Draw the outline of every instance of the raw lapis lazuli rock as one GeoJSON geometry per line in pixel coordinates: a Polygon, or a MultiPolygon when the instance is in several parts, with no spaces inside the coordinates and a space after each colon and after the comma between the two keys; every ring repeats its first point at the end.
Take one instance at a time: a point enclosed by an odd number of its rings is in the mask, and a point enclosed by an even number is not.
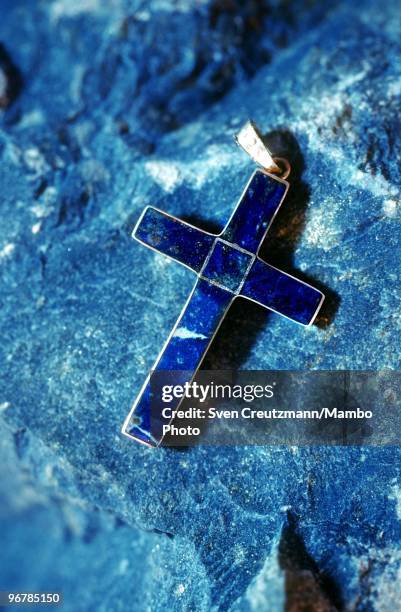
{"type": "MultiPolygon", "coordinates": [[[[151,207],[146,208],[138,222],[133,234],[135,238],[147,246],[185,265],[197,273],[197,281],[179,318],[154,366],[152,372],[174,372],[174,384],[182,384],[192,379],[231,303],[237,297],[247,298],[300,324],[311,325],[325,297],[320,291],[262,261],[258,256],[259,249],[288,189],[288,182],[258,169],[251,178],[236,208],[222,233],[217,236],[204,231],[151,207]]],[[[163,426],[169,423],[162,415],[162,409],[152,403],[150,375],[123,426],[123,433],[145,444],[157,446],[163,439],[163,426]]],[[[177,399],[173,410],[181,401],[177,399]]]]}

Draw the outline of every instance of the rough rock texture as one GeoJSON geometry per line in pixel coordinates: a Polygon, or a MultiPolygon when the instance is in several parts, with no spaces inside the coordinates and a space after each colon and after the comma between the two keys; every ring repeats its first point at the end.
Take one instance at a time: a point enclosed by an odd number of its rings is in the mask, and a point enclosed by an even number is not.
{"type": "Polygon", "coordinates": [[[306,606],[313,592],[316,609],[395,610],[401,598],[401,507],[400,450],[396,448],[196,448],[186,452],[147,450],[120,437],[119,429],[134,396],[172,326],[193,283],[192,273],[135,244],[128,235],[147,202],[207,227],[222,227],[253,166],[232,143],[232,134],[250,116],[260,124],[277,152],[286,151],[294,166],[291,193],[264,253],[269,262],[303,274],[330,295],[318,326],[305,330],[251,305],[234,305],[207,359],[215,368],[398,368],[400,363],[400,158],[401,74],[398,3],[347,3],[204,1],[55,0],[47,2],[4,0],[1,7],[0,38],[8,65],[0,64],[0,97],[9,83],[20,83],[2,111],[0,138],[1,395],[1,588],[63,589],[68,610],[268,610],[299,610],[304,590],[306,606]]]}

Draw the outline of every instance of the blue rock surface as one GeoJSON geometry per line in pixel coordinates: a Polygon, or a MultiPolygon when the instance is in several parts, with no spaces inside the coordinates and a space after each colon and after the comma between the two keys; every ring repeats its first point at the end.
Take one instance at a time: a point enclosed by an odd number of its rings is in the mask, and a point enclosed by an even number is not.
{"type": "Polygon", "coordinates": [[[325,609],[396,610],[401,598],[401,492],[399,448],[293,448],[271,447],[195,448],[185,452],[146,449],[120,436],[120,425],[190,292],[192,273],[131,241],[130,234],[145,205],[151,204],[210,231],[220,231],[254,167],[232,142],[232,135],[250,116],[263,128],[274,152],[287,155],[293,164],[290,193],[262,254],[269,263],[305,279],[330,295],[318,325],[304,329],[254,306],[235,305],[207,357],[212,367],[262,369],[397,369],[400,364],[400,133],[401,102],[400,17],[398,3],[363,0],[355,6],[345,2],[233,2],[56,0],[45,2],[3,0],[0,24],[0,96],[2,100],[0,139],[1,222],[0,226],[1,372],[1,589],[63,589],[66,610],[270,610],[295,609],[308,590],[325,609]]]}

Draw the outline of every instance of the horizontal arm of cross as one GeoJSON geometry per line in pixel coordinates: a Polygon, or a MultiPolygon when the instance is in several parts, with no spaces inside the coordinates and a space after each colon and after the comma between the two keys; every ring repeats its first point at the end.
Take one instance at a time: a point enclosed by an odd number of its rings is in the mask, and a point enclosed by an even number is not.
{"type": "MultiPolygon", "coordinates": [[[[258,170],[253,173],[230,219],[219,237],[224,241],[251,253],[256,254],[284,198],[288,188],[288,183],[258,170]]],[[[147,246],[173,259],[197,272],[200,271],[217,237],[211,234],[151,206],[147,206],[144,210],[133,232],[133,237],[147,246]]]]}
{"type": "Polygon", "coordinates": [[[196,272],[200,271],[215,239],[214,235],[199,229],[154,207],[148,206],[144,210],[133,231],[133,237],[140,242],[158,252],[175,260],[196,272]]]}
{"type": "Polygon", "coordinates": [[[311,325],[316,317],[325,296],[321,292],[310,285],[256,258],[249,271],[241,289],[239,295],[255,302],[267,308],[303,325],[311,325]]]}
{"type": "MultiPolygon", "coordinates": [[[[228,242],[219,237],[204,231],[152,207],[146,207],[134,231],[135,238],[147,246],[171,258],[188,267],[210,282],[237,295],[251,300],[292,320],[305,325],[312,323],[323,299],[323,294],[309,285],[262,261],[252,253],[228,242]]],[[[233,227],[230,222],[222,233],[222,237],[227,235],[227,228],[233,227]]]]}

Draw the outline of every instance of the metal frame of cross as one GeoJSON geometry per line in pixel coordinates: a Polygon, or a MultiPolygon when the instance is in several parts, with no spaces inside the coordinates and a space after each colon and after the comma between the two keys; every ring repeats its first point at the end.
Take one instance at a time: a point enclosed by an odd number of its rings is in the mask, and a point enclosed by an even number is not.
{"type": "MultiPolygon", "coordinates": [[[[324,300],[324,295],[310,285],[268,264],[259,257],[259,250],[289,188],[289,182],[260,169],[254,172],[226,226],[219,235],[212,234],[152,207],[147,207],[143,212],[133,232],[133,237],[146,246],[175,260],[196,272],[197,281],[152,370],[174,372],[176,384],[182,384],[192,379],[199,367],[211,342],[235,297],[244,297],[302,325],[312,325],[324,300]]],[[[149,375],[123,426],[122,432],[129,437],[149,446],[159,446],[163,437],[163,417],[152,410],[152,420],[150,414],[151,392],[149,375]]]]}

